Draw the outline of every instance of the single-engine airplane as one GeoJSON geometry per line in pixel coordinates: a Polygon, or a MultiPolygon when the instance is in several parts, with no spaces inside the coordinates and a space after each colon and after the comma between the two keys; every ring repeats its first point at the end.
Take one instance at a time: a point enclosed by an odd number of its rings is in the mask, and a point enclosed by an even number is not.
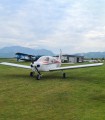
{"type": "MultiPolygon", "coordinates": [[[[36,77],[37,80],[40,80],[42,76],[41,73],[41,71],[56,71],[61,70],[61,71],[69,69],[82,68],[89,67],[100,66],[104,64],[102,63],[88,64],[81,65],[71,66],[61,67],[61,55],[60,53],[59,58],[57,58],[50,56],[44,56],[40,57],[37,61],[33,61],[30,66],[17,64],[5,62],[1,62],[0,64],[5,65],[16,67],[28,69],[32,69],[31,73],[30,71],[30,76],[33,77],[36,71],[37,74],[36,77]]],[[[67,75],[63,72],[62,71],[63,75],[63,78],[67,77],[65,76],[67,75]]]]}

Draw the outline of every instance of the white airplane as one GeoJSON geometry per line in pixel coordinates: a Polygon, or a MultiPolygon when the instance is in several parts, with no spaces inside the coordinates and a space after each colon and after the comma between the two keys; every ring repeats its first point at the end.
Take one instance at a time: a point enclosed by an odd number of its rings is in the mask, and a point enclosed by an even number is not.
{"type": "MultiPolygon", "coordinates": [[[[102,63],[89,64],[81,65],[71,66],[61,67],[61,56],[60,54],[58,59],[54,57],[50,56],[43,56],[41,57],[36,61],[35,62],[33,61],[30,66],[25,65],[13,64],[15,63],[1,62],[0,64],[5,65],[16,67],[28,69],[32,69],[31,73],[30,71],[30,76],[33,77],[36,71],[37,75],[36,76],[37,80],[40,80],[42,76],[40,72],[43,71],[56,71],[61,70],[61,71],[69,69],[82,68],[89,67],[100,66],[104,64],[102,63]]],[[[65,76],[67,75],[63,72],[62,72],[63,74],[63,78],[67,77],[65,76]]]]}

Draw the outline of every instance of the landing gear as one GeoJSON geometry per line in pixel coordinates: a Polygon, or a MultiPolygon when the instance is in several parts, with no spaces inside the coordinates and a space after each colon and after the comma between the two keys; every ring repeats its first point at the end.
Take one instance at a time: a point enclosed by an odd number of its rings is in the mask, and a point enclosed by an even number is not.
{"type": "MultiPolygon", "coordinates": [[[[41,78],[41,74],[37,74],[36,77],[37,80],[40,80],[41,78]]],[[[30,77],[33,77],[35,73],[34,72],[30,72],[30,77]]]]}
{"type": "Polygon", "coordinates": [[[65,79],[66,77],[66,73],[63,72],[63,69],[62,72],[62,76],[63,74],[62,78],[65,79]]]}
{"type": "Polygon", "coordinates": [[[34,76],[34,72],[30,72],[30,77],[33,77],[34,76]]]}
{"type": "Polygon", "coordinates": [[[41,79],[41,75],[39,73],[36,77],[37,80],[40,80],[41,79]]]}
{"type": "Polygon", "coordinates": [[[65,80],[66,76],[66,73],[63,73],[63,77],[65,80]]]}

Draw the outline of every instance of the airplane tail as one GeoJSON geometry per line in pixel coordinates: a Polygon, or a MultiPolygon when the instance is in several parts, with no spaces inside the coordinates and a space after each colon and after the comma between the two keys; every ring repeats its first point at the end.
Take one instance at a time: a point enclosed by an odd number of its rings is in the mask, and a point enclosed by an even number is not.
{"type": "Polygon", "coordinates": [[[61,58],[62,60],[62,52],[60,48],[60,51],[59,58],[58,58],[60,62],[62,62],[61,58]]]}

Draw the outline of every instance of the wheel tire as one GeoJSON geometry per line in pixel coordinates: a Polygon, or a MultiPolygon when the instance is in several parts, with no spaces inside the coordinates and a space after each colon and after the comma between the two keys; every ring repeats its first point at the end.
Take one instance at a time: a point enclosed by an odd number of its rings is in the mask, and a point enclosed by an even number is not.
{"type": "Polygon", "coordinates": [[[66,73],[63,73],[63,78],[66,78],[66,73]]]}
{"type": "Polygon", "coordinates": [[[30,72],[30,77],[33,77],[34,76],[34,72],[30,72]]]}
{"type": "Polygon", "coordinates": [[[41,78],[41,75],[37,75],[36,78],[38,80],[42,79],[41,78]]]}

